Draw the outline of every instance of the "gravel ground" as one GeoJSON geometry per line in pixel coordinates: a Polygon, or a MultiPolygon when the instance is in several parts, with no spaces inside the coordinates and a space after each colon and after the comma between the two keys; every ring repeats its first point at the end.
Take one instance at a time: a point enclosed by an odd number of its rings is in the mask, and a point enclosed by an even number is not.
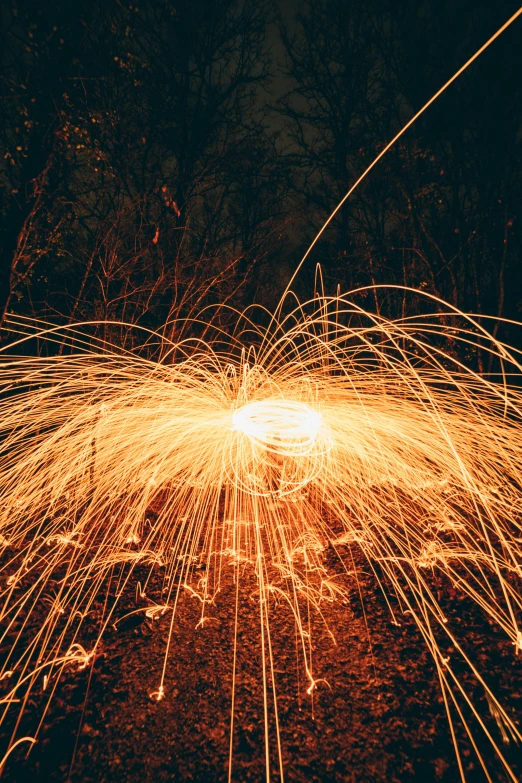
{"type": "MultiPolygon", "coordinates": [[[[180,600],[174,641],[168,661],[164,700],[156,702],[148,695],[158,687],[171,615],[153,621],[136,613],[108,630],[91,670],[66,672],[47,711],[37,743],[26,759],[27,744],[16,749],[8,760],[2,782],[161,783],[168,781],[228,781],[235,605],[235,588],[231,577],[227,576],[205,623],[196,628],[201,610],[199,601],[186,593],[180,600]]],[[[359,783],[459,781],[459,774],[435,667],[410,615],[400,615],[400,627],[392,624],[386,601],[360,553],[354,550],[355,573],[341,576],[348,599],[322,605],[326,626],[314,611],[310,613],[313,671],[318,685],[311,696],[302,664],[297,666],[295,622],[284,600],[270,606],[270,625],[283,765],[286,783],[347,782],[359,783]]],[[[262,781],[266,779],[265,738],[258,592],[253,574],[244,573],[240,590],[233,765],[233,781],[262,781]]],[[[461,596],[440,580],[434,585],[455,633],[465,629],[466,645],[511,714],[517,717],[522,707],[522,656],[514,657],[513,647],[461,596]]],[[[486,780],[470,741],[460,725],[455,726],[469,783],[486,780]]],[[[271,780],[280,780],[272,688],[269,682],[268,713],[271,780]]],[[[462,675],[497,742],[503,742],[480,687],[462,669],[462,675]]],[[[43,696],[33,691],[20,730],[30,734],[41,714],[43,696]]],[[[508,780],[476,727],[475,733],[495,783],[508,780]]],[[[522,781],[518,748],[502,746],[522,781]]],[[[123,601],[120,616],[136,607],[132,594],[123,601]]]]}

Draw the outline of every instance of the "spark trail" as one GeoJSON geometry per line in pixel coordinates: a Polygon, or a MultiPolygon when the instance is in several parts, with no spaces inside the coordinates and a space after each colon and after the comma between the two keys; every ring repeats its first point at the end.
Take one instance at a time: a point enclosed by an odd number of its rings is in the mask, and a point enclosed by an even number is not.
{"type": "MultiPolygon", "coordinates": [[[[118,621],[118,596],[133,582],[138,567],[162,573],[162,589],[147,609],[151,616],[170,615],[162,675],[151,698],[166,699],[165,678],[171,656],[176,656],[176,620],[180,595],[187,591],[201,602],[201,624],[231,569],[239,591],[246,568],[255,574],[259,590],[259,616],[264,672],[267,775],[269,746],[269,689],[276,704],[269,616],[280,599],[291,607],[301,642],[301,662],[310,695],[316,686],[301,599],[320,612],[339,595],[321,553],[354,542],[398,598],[389,602],[393,620],[403,611],[411,612],[433,656],[451,718],[465,723],[464,710],[469,708],[502,759],[502,750],[440,647],[443,633],[479,682],[506,737],[520,739],[520,731],[487,685],[431,590],[428,575],[436,571],[475,602],[510,637],[514,655],[522,651],[520,576],[522,529],[522,391],[505,380],[521,371],[518,353],[493,340],[486,349],[504,371],[503,384],[480,375],[460,363],[455,344],[484,346],[484,334],[473,320],[453,311],[448,316],[462,326],[447,328],[448,313],[393,321],[367,313],[354,303],[354,297],[319,298],[300,306],[267,333],[239,317],[237,333],[228,340],[221,334],[211,341],[189,340],[163,346],[163,361],[96,345],[78,331],[49,330],[38,337],[70,343],[70,354],[36,359],[13,355],[14,347],[2,355],[0,509],[1,545],[9,555],[0,575],[3,635],[14,640],[2,669],[4,715],[23,706],[36,684],[52,693],[68,667],[87,668],[96,655],[108,624],[118,621]],[[116,600],[100,620],[94,641],[88,618],[90,608],[109,583],[116,585],[116,600]],[[31,615],[43,602],[49,610],[38,629],[31,628],[31,615]]],[[[31,332],[31,324],[14,318],[10,327],[31,332]]],[[[279,746],[280,778],[285,775],[279,746]]]]}

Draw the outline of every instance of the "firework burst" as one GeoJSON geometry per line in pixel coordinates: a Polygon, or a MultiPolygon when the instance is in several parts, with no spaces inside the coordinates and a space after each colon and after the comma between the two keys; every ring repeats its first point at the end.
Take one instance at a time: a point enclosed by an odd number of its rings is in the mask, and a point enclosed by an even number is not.
{"type": "MultiPolygon", "coordinates": [[[[446,324],[464,316],[454,312],[395,322],[363,312],[351,297],[315,298],[263,332],[244,317],[233,337],[162,343],[161,360],[92,344],[79,333],[40,332],[37,337],[69,342],[70,354],[34,359],[3,353],[1,413],[3,452],[0,480],[1,542],[8,555],[2,571],[2,618],[5,638],[14,639],[1,673],[5,685],[4,714],[22,708],[37,683],[53,692],[67,667],[87,668],[99,650],[107,625],[118,620],[118,599],[127,585],[136,583],[138,565],[150,574],[138,587],[143,596],[154,573],[162,574],[158,595],[141,611],[170,618],[163,669],[151,699],[170,698],[164,684],[170,656],[175,655],[177,611],[181,594],[187,591],[201,602],[200,624],[230,573],[238,586],[247,568],[257,579],[265,690],[275,690],[269,619],[271,603],[282,598],[291,607],[301,643],[301,658],[310,695],[316,686],[300,599],[323,613],[323,605],[343,593],[321,556],[327,547],[342,558],[343,545],[356,544],[396,600],[389,603],[394,623],[402,611],[411,612],[434,658],[450,716],[465,722],[462,704],[470,708],[502,759],[502,752],[445,654],[441,632],[481,683],[505,739],[520,739],[519,729],[486,684],[431,590],[429,576],[436,570],[483,609],[511,640],[514,655],[522,650],[519,583],[522,530],[522,447],[520,436],[522,393],[505,379],[521,369],[516,353],[493,341],[486,349],[503,370],[504,383],[494,382],[459,363],[457,345],[484,345],[484,334],[470,318],[459,329],[446,324]],[[105,609],[93,640],[88,611],[109,583],[116,585],[114,603],[105,609]],[[49,610],[44,621],[31,631],[31,614],[44,603],[49,610]]],[[[265,698],[266,743],[268,752],[268,703],[265,698]]],[[[29,323],[13,322],[12,327],[31,331],[29,323]]]]}

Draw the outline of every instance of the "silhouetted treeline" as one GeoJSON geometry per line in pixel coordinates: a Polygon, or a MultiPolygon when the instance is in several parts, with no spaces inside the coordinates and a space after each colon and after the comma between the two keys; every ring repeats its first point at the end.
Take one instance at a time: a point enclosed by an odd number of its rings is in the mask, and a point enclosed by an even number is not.
{"type": "MultiPolygon", "coordinates": [[[[267,0],[92,0],[3,0],[1,26],[1,155],[0,315],[9,310],[61,319],[123,319],[156,328],[172,317],[220,302],[273,304],[310,240],[354,180],[400,127],[516,8],[516,3],[457,0],[382,2],[375,0],[309,0],[275,7],[267,0]]],[[[328,292],[371,284],[400,284],[420,288],[469,311],[521,319],[522,285],[520,234],[522,113],[522,22],[517,21],[393,148],[343,209],[310,258],[297,286],[301,293],[312,294],[314,264],[321,262],[328,292]]],[[[367,294],[365,306],[402,314],[402,295],[367,294]]]]}

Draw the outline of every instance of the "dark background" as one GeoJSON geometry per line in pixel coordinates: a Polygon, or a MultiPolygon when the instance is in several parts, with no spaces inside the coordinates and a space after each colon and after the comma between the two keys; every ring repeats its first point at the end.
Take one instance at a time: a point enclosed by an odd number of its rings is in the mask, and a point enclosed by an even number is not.
{"type": "MultiPolygon", "coordinates": [[[[173,315],[188,315],[208,304],[227,301],[241,308],[255,301],[273,308],[312,237],[352,183],[396,131],[516,9],[517,3],[484,1],[284,0],[210,0],[1,0],[0,315],[9,312],[48,317],[60,323],[84,319],[117,319],[159,329],[173,315]]],[[[352,197],[314,251],[294,286],[301,296],[312,296],[315,263],[322,263],[327,293],[372,284],[406,284],[436,295],[467,311],[520,320],[522,304],[520,229],[522,97],[522,23],[517,21],[447,92],[398,143],[352,197]]],[[[419,306],[397,294],[369,292],[358,303],[394,317],[419,306]]]]}

